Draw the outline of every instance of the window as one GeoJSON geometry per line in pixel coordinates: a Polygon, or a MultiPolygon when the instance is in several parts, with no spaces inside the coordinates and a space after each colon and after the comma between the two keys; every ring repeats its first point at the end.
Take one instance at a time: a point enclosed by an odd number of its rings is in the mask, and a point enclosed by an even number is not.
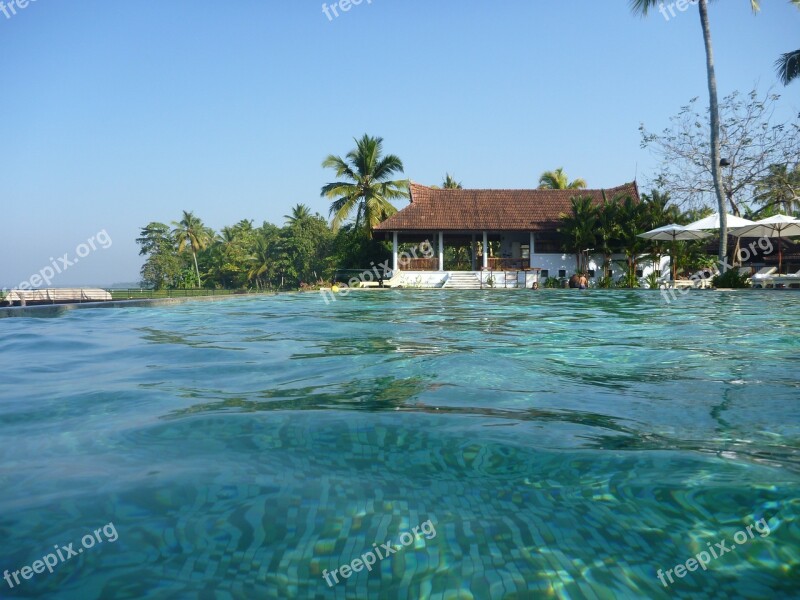
{"type": "Polygon", "coordinates": [[[565,278],[566,276],[566,270],[564,269],[560,269],[559,272],[559,278],[565,278]]]}
{"type": "Polygon", "coordinates": [[[588,272],[588,277],[591,278],[595,278],[595,275],[596,273],[594,269],[589,269],[588,272]]]}
{"type": "Polygon", "coordinates": [[[636,272],[636,277],[638,278],[642,278],[643,276],[643,270],[641,269],[637,269],[636,272]]]}
{"type": "Polygon", "coordinates": [[[541,272],[541,277],[545,279],[547,279],[549,276],[549,270],[547,269],[542,269],[541,272]]]}
{"type": "Polygon", "coordinates": [[[528,245],[522,245],[521,248],[521,258],[524,260],[529,260],[530,258],[530,246],[528,245]]]}

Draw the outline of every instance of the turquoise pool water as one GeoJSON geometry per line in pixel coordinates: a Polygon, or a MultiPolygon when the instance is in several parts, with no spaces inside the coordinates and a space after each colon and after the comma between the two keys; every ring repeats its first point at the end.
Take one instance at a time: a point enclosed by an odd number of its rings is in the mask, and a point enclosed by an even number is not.
{"type": "Polygon", "coordinates": [[[54,318],[0,318],[0,571],[21,569],[73,542],[76,555],[13,586],[0,579],[0,597],[105,598],[411,598],[451,599],[592,598],[788,598],[800,591],[800,295],[792,293],[691,293],[668,305],[656,294],[645,292],[391,292],[353,294],[328,306],[315,294],[194,303],[168,307],[74,310],[54,318]],[[397,551],[330,587],[322,576],[387,543],[397,551]],[[674,567],[726,540],[734,548],[679,578],[674,567]],[[674,572],[668,588],[658,579],[657,570],[674,572]],[[427,535],[399,537],[427,522],[427,535]],[[749,526],[752,534],[736,545],[733,536],[749,526]]]}

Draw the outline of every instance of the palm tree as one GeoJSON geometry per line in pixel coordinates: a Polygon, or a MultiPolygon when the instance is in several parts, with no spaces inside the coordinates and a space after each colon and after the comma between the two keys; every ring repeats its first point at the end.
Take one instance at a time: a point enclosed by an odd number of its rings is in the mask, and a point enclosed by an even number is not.
{"type": "Polygon", "coordinates": [[[647,230],[646,221],[646,215],[647,207],[644,203],[635,201],[630,195],[617,198],[617,216],[621,227],[617,229],[619,249],[625,254],[626,271],[625,282],[626,287],[638,287],[638,282],[636,274],[639,257],[645,249],[647,242],[642,238],[638,237],[638,233],[647,230]]]}
{"type": "MultiPolygon", "coordinates": [[[[727,264],[727,245],[728,235],[726,198],[723,186],[721,167],[720,122],[717,88],[711,34],[708,13],[708,0],[699,0],[698,4],[706,52],[706,66],[710,101],[711,143],[711,164],[713,180],[720,218],[720,234],[719,259],[720,269],[724,271],[727,264]]],[[[661,5],[664,0],[631,0],[631,5],[633,12],[645,16],[651,8],[661,5]]],[[[760,10],[759,0],[750,0],[751,8],[755,14],[760,10]]],[[[795,5],[800,7],[800,0],[789,0],[795,5]]]]}
{"type": "Polygon", "coordinates": [[[605,277],[610,270],[612,265],[612,257],[617,246],[618,232],[621,225],[618,215],[619,213],[619,199],[615,198],[610,202],[604,191],[602,195],[603,199],[602,204],[597,207],[597,211],[595,223],[596,231],[596,236],[595,247],[603,256],[603,277],[605,277]]]}
{"type": "Polygon", "coordinates": [[[585,189],[587,186],[585,179],[579,178],[571,182],[562,168],[560,167],[553,171],[546,171],[540,176],[539,183],[539,189],[557,190],[578,189],[585,189]]]}
{"type": "Polygon", "coordinates": [[[791,171],[789,165],[783,164],[770,165],[768,174],[762,179],[756,183],[754,200],[763,206],[759,212],[780,209],[786,214],[790,214],[795,208],[800,208],[800,162],[791,171]]]}
{"type": "Polygon", "coordinates": [[[597,210],[591,197],[585,196],[571,197],[571,210],[569,214],[560,214],[561,224],[558,230],[561,235],[565,237],[565,250],[574,252],[576,256],[576,269],[578,273],[585,273],[588,265],[584,264],[585,250],[593,249],[596,239],[596,232],[597,210]]]}
{"type": "Polygon", "coordinates": [[[356,139],[356,148],[350,151],[344,159],[330,154],[322,163],[323,168],[335,169],[337,177],[345,180],[327,184],[322,188],[321,196],[333,199],[330,209],[332,230],[336,231],[356,210],[355,221],[356,229],[366,228],[367,236],[371,238],[371,229],[395,213],[397,209],[392,205],[391,200],[407,197],[407,180],[392,180],[392,176],[404,170],[402,161],[395,155],[383,155],[383,139],[379,137],[371,137],[366,134],[360,139],[356,139]]]}
{"type": "Polygon", "coordinates": [[[288,225],[292,225],[303,222],[312,217],[309,207],[304,204],[298,204],[293,207],[291,215],[284,215],[288,225]]]}
{"type": "MultiPolygon", "coordinates": [[[[649,194],[643,194],[641,200],[641,220],[640,225],[643,231],[654,229],[672,223],[678,223],[681,219],[681,214],[677,206],[670,204],[669,193],[663,193],[655,189],[649,194]]],[[[668,252],[664,242],[656,240],[647,240],[654,270],[660,269],[661,257],[668,252]]]]}
{"type": "Polygon", "coordinates": [[[252,255],[248,259],[248,267],[247,276],[249,281],[255,281],[258,289],[265,288],[268,277],[263,276],[268,273],[273,262],[272,247],[270,240],[263,236],[259,236],[256,240],[252,255]]]}
{"type": "Polygon", "coordinates": [[[183,217],[181,221],[171,223],[174,226],[173,233],[178,244],[178,251],[181,252],[188,246],[191,250],[193,258],[198,288],[200,285],[200,277],[197,259],[197,253],[209,246],[213,239],[213,232],[205,226],[199,218],[189,211],[183,211],[183,217]]]}
{"type": "Polygon", "coordinates": [[[463,189],[462,183],[457,181],[448,173],[447,173],[443,181],[442,187],[445,189],[463,189]]]}

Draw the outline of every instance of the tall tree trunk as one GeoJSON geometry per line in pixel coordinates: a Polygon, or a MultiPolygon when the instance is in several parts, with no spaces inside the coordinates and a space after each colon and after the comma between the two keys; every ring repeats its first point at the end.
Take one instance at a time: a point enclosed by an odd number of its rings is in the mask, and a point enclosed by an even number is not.
{"type": "Polygon", "coordinates": [[[716,79],[707,0],[699,0],[699,9],[705,44],[707,63],[707,71],[710,107],[711,143],[711,162],[714,185],[720,217],[720,238],[718,259],[720,271],[725,272],[727,263],[727,248],[728,236],[726,199],[723,187],[721,168],[720,162],[721,158],[720,135],[720,120],[716,79]]]}
{"type": "Polygon", "coordinates": [[[196,280],[196,287],[199,288],[200,286],[200,280],[199,269],[196,254],[196,252],[193,247],[192,250],[197,279],[196,280]]]}

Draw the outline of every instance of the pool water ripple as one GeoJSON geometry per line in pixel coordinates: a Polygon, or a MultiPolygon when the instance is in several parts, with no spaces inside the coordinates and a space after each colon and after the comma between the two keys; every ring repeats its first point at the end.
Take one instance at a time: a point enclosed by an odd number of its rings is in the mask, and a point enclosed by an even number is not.
{"type": "Polygon", "coordinates": [[[16,569],[112,520],[120,538],[9,590],[0,579],[1,597],[108,598],[583,598],[796,597],[800,584],[800,321],[800,296],[790,293],[694,293],[666,305],[659,294],[642,291],[441,292],[404,290],[353,294],[327,306],[317,294],[293,294],[166,307],[75,310],[53,318],[0,319],[0,569],[16,569]],[[330,589],[321,575],[430,518],[438,532],[330,589]],[[656,577],[657,569],[669,569],[761,518],[770,525],[770,535],[756,538],[665,589],[656,577]]]}

